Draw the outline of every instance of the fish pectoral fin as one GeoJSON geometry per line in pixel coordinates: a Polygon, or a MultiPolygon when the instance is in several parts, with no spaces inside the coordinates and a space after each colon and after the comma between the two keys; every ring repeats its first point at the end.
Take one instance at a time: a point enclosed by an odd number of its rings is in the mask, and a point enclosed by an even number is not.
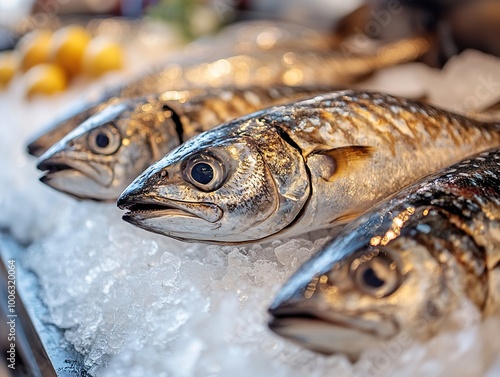
{"type": "Polygon", "coordinates": [[[333,181],[334,177],[347,171],[360,168],[368,160],[372,157],[375,151],[375,147],[369,146],[354,145],[352,146],[341,147],[329,150],[314,151],[310,156],[319,155],[327,156],[330,160],[330,166],[322,170],[320,174],[323,179],[329,182],[333,181]]]}
{"type": "Polygon", "coordinates": [[[341,225],[345,225],[351,222],[360,216],[360,213],[355,213],[353,214],[346,214],[339,217],[331,221],[330,220],[330,224],[341,225]]]}

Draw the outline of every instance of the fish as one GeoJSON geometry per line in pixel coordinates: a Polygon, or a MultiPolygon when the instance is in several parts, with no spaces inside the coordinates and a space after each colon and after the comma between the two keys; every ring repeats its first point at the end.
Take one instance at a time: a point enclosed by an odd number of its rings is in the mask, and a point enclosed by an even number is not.
{"type": "Polygon", "coordinates": [[[337,236],[301,266],[281,288],[269,309],[272,318],[268,324],[272,331],[302,346],[324,354],[344,353],[355,362],[365,350],[377,348],[387,342],[404,335],[408,339],[424,342],[434,336],[451,322],[451,316],[468,300],[485,318],[500,311],[500,149],[496,148],[470,157],[414,183],[380,203],[343,229],[337,236]]]}
{"type": "Polygon", "coordinates": [[[146,230],[185,241],[221,244],[263,242],[277,238],[285,238],[325,228],[338,228],[351,221],[379,201],[418,178],[459,160],[467,155],[500,145],[500,125],[483,123],[418,102],[380,93],[360,92],[347,90],[325,94],[305,100],[260,111],[226,123],[189,140],[152,165],[128,186],[116,203],[124,211],[123,220],[146,230]]]}
{"type": "Polygon", "coordinates": [[[41,182],[59,191],[81,200],[108,201],[116,201],[123,190],[142,172],[150,165],[183,142],[230,119],[267,107],[331,91],[333,87],[298,87],[274,86],[269,88],[259,87],[251,87],[240,89],[231,87],[170,91],[161,94],[133,98],[107,107],[85,121],[41,156],[37,162],[37,167],[45,173],[40,177],[41,182]]]}
{"type": "Polygon", "coordinates": [[[216,35],[200,38],[189,44],[187,48],[197,48],[201,50],[209,51],[215,48],[229,49],[236,53],[244,53],[253,50],[267,50],[279,47],[280,48],[330,50],[336,47],[339,43],[339,39],[336,33],[322,31],[298,24],[285,21],[273,20],[247,20],[234,23],[222,28],[216,35]]]}
{"type": "Polygon", "coordinates": [[[126,99],[174,90],[185,90],[210,87],[232,86],[236,87],[285,85],[290,86],[345,86],[356,81],[374,71],[384,67],[416,59],[429,49],[429,42],[423,38],[415,38],[395,42],[384,45],[371,54],[355,54],[346,50],[326,51],[315,49],[286,49],[278,48],[233,54],[202,49],[202,53],[188,49],[185,53],[172,57],[170,61],[124,85],[109,90],[88,103],[79,104],[48,126],[27,145],[28,153],[38,157],[59,140],[61,134],[67,134],[92,115],[110,105],[126,99]]]}

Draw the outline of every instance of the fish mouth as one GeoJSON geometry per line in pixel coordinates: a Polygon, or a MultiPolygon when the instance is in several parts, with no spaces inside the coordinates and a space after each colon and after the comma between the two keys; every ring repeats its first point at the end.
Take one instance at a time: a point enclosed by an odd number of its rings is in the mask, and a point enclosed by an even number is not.
{"type": "Polygon", "coordinates": [[[342,353],[349,357],[352,362],[356,361],[365,349],[378,347],[385,341],[393,337],[398,329],[392,321],[367,321],[354,315],[328,312],[323,315],[319,312],[306,308],[287,306],[268,310],[273,317],[268,323],[268,327],[277,334],[313,351],[327,355],[342,353]]]}
{"type": "Polygon", "coordinates": [[[104,169],[100,171],[89,166],[86,170],[91,172],[87,172],[83,169],[75,169],[74,164],[67,163],[63,159],[53,160],[47,161],[42,161],[38,164],[38,168],[45,171],[39,179],[42,183],[54,189],[78,200],[89,200],[103,202],[108,202],[115,201],[121,191],[122,188],[107,184],[109,176],[104,169]]]}
{"type": "Polygon", "coordinates": [[[340,315],[336,318],[323,317],[316,313],[312,313],[311,311],[297,309],[295,310],[288,308],[282,309],[278,308],[270,311],[270,314],[274,317],[269,321],[268,325],[270,329],[278,333],[280,328],[286,326],[288,322],[293,321],[322,323],[326,325],[341,326],[341,327],[350,328],[354,330],[361,330],[350,322],[351,317],[343,315],[340,315]]]}
{"type": "Polygon", "coordinates": [[[165,199],[144,198],[142,199],[128,199],[120,198],[118,201],[118,207],[126,211],[122,218],[125,221],[139,226],[144,221],[159,218],[171,218],[175,217],[194,218],[204,220],[210,223],[214,223],[222,218],[223,212],[216,204],[204,203],[188,202],[165,199]]]}
{"type": "Polygon", "coordinates": [[[58,162],[52,162],[44,161],[37,165],[38,169],[43,171],[43,175],[41,179],[45,178],[49,175],[57,173],[62,171],[69,170],[73,170],[73,167],[65,163],[60,161],[58,162]]]}
{"type": "Polygon", "coordinates": [[[52,156],[45,159],[42,158],[37,164],[37,169],[42,170],[43,174],[39,180],[48,184],[54,178],[76,173],[86,177],[103,187],[109,187],[113,181],[113,170],[106,167],[100,164],[92,164],[85,161],[81,161],[75,158],[66,158],[63,156],[52,156]]]}
{"type": "Polygon", "coordinates": [[[338,323],[324,320],[313,315],[304,313],[300,314],[297,313],[293,316],[275,317],[267,323],[270,330],[277,334],[298,345],[324,355],[344,354],[353,362],[358,360],[363,350],[362,348],[363,340],[359,338],[366,338],[366,335],[354,328],[347,327],[338,323]]]}

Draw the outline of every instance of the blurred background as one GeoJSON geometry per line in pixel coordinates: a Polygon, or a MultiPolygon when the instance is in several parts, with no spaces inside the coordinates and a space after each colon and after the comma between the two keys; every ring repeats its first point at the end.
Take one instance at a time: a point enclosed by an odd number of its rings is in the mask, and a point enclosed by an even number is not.
{"type": "MultiPolygon", "coordinates": [[[[25,54],[27,41],[31,37],[40,45],[54,45],[47,33],[38,39],[33,36],[33,31],[40,30],[54,32],[66,25],[81,25],[91,37],[104,35],[120,43],[131,40],[131,34],[153,50],[187,42],[205,35],[213,33],[232,22],[251,19],[285,20],[327,31],[340,38],[361,34],[377,40],[393,40],[423,34],[433,42],[432,49],[423,59],[427,64],[439,68],[452,56],[468,48],[472,48],[497,56],[500,52],[500,43],[498,37],[500,30],[500,0],[354,0],[350,1],[334,0],[96,0],[0,0],[0,51],[17,50],[25,54]]],[[[55,39],[66,39],[68,44],[83,45],[81,32],[72,30],[68,35],[57,35],[55,39]]],[[[22,62],[24,71],[30,66],[49,59],[42,56],[33,56],[33,62],[22,62]]],[[[3,55],[3,65],[14,65],[11,56],[3,55]]],[[[1,80],[4,86],[8,80],[4,76],[1,80]]],[[[39,46],[39,55],[43,55],[43,48],[39,46]]]]}
{"type": "MultiPolygon", "coordinates": [[[[23,82],[25,94],[30,97],[34,94],[50,94],[62,91],[74,82],[87,81],[110,71],[118,70],[130,63],[130,54],[124,57],[123,49],[129,48],[133,53],[154,62],[163,57],[169,51],[193,40],[216,32],[228,24],[239,21],[257,19],[288,21],[330,33],[335,42],[358,40],[357,47],[362,51],[366,44],[358,42],[363,38],[385,42],[416,36],[423,36],[431,42],[431,49],[419,60],[432,67],[441,67],[453,56],[467,49],[474,49],[496,56],[500,55],[500,0],[353,0],[348,2],[340,0],[83,0],[0,0],[0,59],[0,87],[6,88],[15,76],[27,75],[23,82]],[[57,63],[51,66],[43,65],[28,73],[36,65],[57,63]]],[[[333,49],[339,44],[332,44],[333,49]]]]}

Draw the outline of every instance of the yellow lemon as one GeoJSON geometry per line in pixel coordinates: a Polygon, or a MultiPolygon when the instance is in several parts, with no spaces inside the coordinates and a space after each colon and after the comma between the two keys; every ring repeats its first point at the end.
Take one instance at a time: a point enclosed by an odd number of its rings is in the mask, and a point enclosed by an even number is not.
{"type": "Polygon", "coordinates": [[[17,46],[21,56],[21,70],[26,71],[35,65],[48,62],[49,58],[49,53],[52,33],[47,30],[37,30],[26,35],[20,40],[17,46]]]}
{"type": "Polygon", "coordinates": [[[8,85],[12,78],[15,74],[18,67],[19,62],[18,61],[18,57],[15,53],[11,51],[12,52],[6,52],[0,53],[0,88],[8,85]]]}
{"type": "Polygon", "coordinates": [[[99,76],[109,71],[121,69],[123,66],[123,53],[122,48],[119,44],[100,38],[95,38],[89,43],[85,52],[83,61],[84,71],[91,76],[99,76]]]}
{"type": "Polygon", "coordinates": [[[60,66],[53,64],[40,64],[30,69],[24,76],[26,87],[26,93],[27,97],[31,97],[36,94],[54,94],[63,91],[67,85],[67,79],[65,71],[60,66]]]}
{"type": "Polygon", "coordinates": [[[82,66],[82,60],[84,52],[91,38],[87,32],[83,27],[76,25],[70,25],[57,30],[52,36],[50,52],[52,62],[58,64],[65,69],[69,75],[75,75],[81,72],[82,66]]]}

